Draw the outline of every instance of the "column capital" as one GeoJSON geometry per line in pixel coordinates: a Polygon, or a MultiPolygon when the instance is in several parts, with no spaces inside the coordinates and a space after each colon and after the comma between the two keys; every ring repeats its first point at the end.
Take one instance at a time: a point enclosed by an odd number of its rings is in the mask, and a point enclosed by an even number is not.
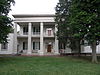
{"type": "Polygon", "coordinates": [[[43,22],[40,22],[40,25],[43,26],[43,22]]]}
{"type": "Polygon", "coordinates": [[[32,25],[31,21],[30,23],[29,21],[28,25],[32,25]]]}

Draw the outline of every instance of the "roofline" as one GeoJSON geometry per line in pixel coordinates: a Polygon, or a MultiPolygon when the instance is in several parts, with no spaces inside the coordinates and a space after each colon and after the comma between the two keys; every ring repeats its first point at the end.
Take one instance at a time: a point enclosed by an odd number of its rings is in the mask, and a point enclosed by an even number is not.
{"type": "Polygon", "coordinates": [[[25,17],[55,17],[55,14],[12,14],[12,15],[14,18],[25,17]]]}

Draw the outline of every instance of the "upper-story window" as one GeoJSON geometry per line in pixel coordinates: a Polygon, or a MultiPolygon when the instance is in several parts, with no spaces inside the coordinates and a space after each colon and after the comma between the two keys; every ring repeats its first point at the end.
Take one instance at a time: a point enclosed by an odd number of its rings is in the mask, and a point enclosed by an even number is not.
{"type": "Polygon", "coordinates": [[[53,35],[53,31],[52,28],[47,28],[46,31],[46,35],[50,36],[53,35]]]}
{"type": "Polygon", "coordinates": [[[23,34],[26,35],[28,34],[28,27],[23,27],[23,34]]]}
{"type": "Polygon", "coordinates": [[[33,35],[40,34],[40,27],[33,27],[33,35]]]}
{"type": "Polygon", "coordinates": [[[48,36],[51,36],[51,30],[48,30],[48,36]]]}

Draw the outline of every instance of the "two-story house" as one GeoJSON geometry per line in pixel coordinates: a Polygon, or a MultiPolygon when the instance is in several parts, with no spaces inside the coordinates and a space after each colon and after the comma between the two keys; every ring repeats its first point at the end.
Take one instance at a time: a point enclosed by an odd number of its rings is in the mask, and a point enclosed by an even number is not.
{"type": "Polygon", "coordinates": [[[54,19],[55,16],[53,15],[48,15],[50,14],[46,15],[25,15],[22,14],[18,15],[13,15],[14,19],[15,17],[14,24],[15,22],[14,29],[14,34],[12,34],[13,37],[14,38],[9,40],[13,40],[9,47],[11,47],[11,49],[10,53],[14,54],[18,53],[25,54],[31,54],[35,55],[33,54],[40,55],[47,55],[51,54],[55,55],[59,54],[58,47],[58,41],[56,36],[55,35],[57,30],[56,25],[54,19]]]}
{"type": "MultiPolygon", "coordinates": [[[[65,46],[62,44],[58,42],[56,34],[57,30],[57,25],[55,23],[55,15],[49,14],[44,14],[40,15],[42,14],[38,15],[40,14],[35,15],[31,14],[21,14],[17,15],[18,14],[14,15],[13,14],[14,20],[14,33],[10,33],[8,36],[8,43],[2,44],[0,44],[0,54],[15,54],[19,53],[17,54],[28,55],[58,55],[59,53],[59,52],[63,51],[65,53],[72,53],[73,51],[65,45],[65,46]]],[[[92,51],[90,46],[86,45],[82,45],[81,48],[81,52],[84,53],[91,53],[92,51]]],[[[100,45],[97,45],[97,53],[100,53],[100,45]]],[[[75,51],[76,53],[76,50],[75,51]]]]}

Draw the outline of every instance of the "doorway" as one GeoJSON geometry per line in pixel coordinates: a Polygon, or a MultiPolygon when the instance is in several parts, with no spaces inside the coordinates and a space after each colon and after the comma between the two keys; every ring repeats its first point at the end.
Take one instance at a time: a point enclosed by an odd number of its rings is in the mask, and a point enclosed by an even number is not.
{"type": "Polygon", "coordinates": [[[51,52],[51,45],[47,45],[47,52],[51,52]]]}

